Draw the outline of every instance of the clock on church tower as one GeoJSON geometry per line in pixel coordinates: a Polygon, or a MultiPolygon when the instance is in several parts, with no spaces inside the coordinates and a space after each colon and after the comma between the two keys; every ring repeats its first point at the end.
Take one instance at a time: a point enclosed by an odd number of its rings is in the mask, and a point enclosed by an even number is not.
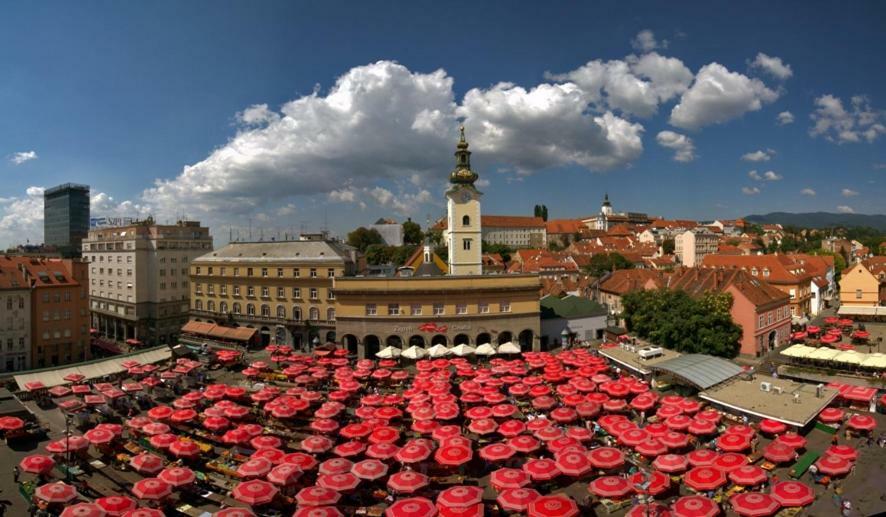
{"type": "Polygon", "coordinates": [[[480,198],[482,194],[473,186],[479,175],[471,169],[470,154],[464,133],[464,127],[461,127],[459,140],[455,154],[456,158],[456,167],[450,174],[451,188],[446,192],[448,213],[448,258],[450,275],[482,275],[482,243],[480,198]]]}

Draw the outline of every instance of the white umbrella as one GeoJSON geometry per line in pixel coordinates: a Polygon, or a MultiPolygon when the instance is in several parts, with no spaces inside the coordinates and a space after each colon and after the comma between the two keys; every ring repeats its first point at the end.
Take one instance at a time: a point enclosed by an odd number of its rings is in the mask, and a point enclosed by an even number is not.
{"type": "Polygon", "coordinates": [[[451,350],[453,354],[460,357],[470,355],[475,353],[477,349],[466,344],[461,344],[456,346],[451,350]]]}
{"type": "Polygon", "coordinates": [[[383,359],[390,359],[399,357],[402,352],[399,348],[388,346],[383,349],[376,354],[376,357],[383,359]]]}
{"type": "Polygon", "coordinates": [[[427,355],[427,352],[424,348],[416,346],[412,346],[403,351],[402,356],[408,359],[415,360],[421,359],[427,355]]]}
{"type": "Polygon", "coordinates": [[[499,354],[518,354],[522,352],[520,347],[509,341],[499,346],[498,351],[499,354]]]}
{"type": "Polygon", "coordinates": [[[444,357],[450,354],[450,349],[445,346],[446,345],[438,344],[427,350],[429,357],[434,358],[444,357]]]}
{"type": "Polygon", "coordinates": [[[490,343],[486,343],[481,345],[476,349],[475,353],[478,355],[491,356],[497,353],[496,349],[490,343]]]}

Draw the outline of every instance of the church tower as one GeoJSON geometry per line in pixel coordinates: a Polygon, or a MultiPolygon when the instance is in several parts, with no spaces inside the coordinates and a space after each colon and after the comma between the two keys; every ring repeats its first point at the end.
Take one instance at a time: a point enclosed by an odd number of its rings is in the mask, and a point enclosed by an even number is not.
{"type": "Polygon", "coordinates": [[[455,154],[456,158],[456,167],[450,174],[449,179],[451,186],[446,193],[448,209],[448,251],[449,273],[453,275],[482,275],[481,222],[480,193],[474,185],[479,176],[471,169],[469,152],[462,125],[460,129],[460,137],[455,154]]]}

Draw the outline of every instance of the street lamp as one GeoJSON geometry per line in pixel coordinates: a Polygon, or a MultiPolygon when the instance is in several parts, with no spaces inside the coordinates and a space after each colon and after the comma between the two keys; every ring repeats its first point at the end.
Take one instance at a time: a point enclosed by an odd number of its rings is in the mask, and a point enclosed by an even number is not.
{"type": "Polygon", "coordinates": [[[70,436],[70,427],[71,421],[73,417],[70,413],[65,413],[65,443],[66,451],[65,449],[66,457],[66,480],[69,484],[71,481],[71,471],[70,444],[69,440],[70,436]]]}
{"type": "Polygon", "coordinates": [[[568,327],[564,327],[564,328],[561,333],[561,341],[562,345],[561,345],[564,349],[567,348],[569,337],[570,335],[568,327]]]}

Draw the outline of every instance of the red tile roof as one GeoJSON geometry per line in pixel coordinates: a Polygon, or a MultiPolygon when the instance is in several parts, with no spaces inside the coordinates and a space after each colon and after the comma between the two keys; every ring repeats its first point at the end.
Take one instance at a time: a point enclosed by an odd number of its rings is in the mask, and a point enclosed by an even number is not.
{"type": "Polygon", "coordinates": [[[757,307],[775,304],[787,304],[790,299],[789,295],[767,283],[739,269],[721,268],[681,268],[671,277],[668,287],[672,289],[685,291],[694,297],[709,292],[722,292],[733,286],[752,303],[757,307]]]}
{"type": "Polygon", "coordinates": [[[517,228],[521,227],[540,228],[545,228],[545,222],[541,217],[519,216],[481,215],[481,226],[489,228],[517,228]]]}
{"type": "Polygon", "coordinates": [[[799,284],[810,281],[813,275],[808,271],[804,265],[786,255],[727,255],[714,254],[705,256],[702,260],[702,267],[722,267],[743,269],[750,272],[758,270],[758,277],[770,283],[783,284],[799,284]],[[768,269],[768,277],[763,271],[768,269]]]}
{"type": "Polygon", "coordinates": [[[547,234],[572,234],[579,233],[588,228],[581,220],[573,219],[556,219],[547,221],[545,224],[547,234]]]}
{"type": "Polygon", "coordinates": [[[643,269],[627,269],[614,271],[599,284],[599,289],[602,291],[622,295],[638,290],[663,287],[665,284],[665,278],[662,272],[658,271],[643,269]]]}
{"type": "Polygon", "coordinates": [[[0,265],[16,268],[27,272],[26,280],[32,287],[67,286],[76,286],[81,285],[73,277],[69,266],[70,260],[36,258],[32,257],[4,256],[0,265]]]}

